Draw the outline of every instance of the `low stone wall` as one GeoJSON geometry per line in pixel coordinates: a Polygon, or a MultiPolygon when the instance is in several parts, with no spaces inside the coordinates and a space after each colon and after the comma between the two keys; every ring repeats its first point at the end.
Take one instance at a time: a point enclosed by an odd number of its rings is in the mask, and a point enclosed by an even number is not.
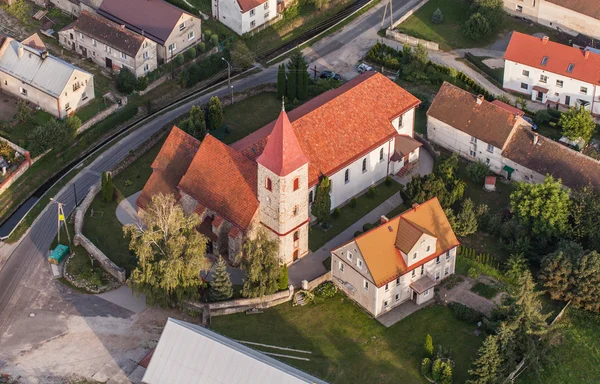
{"type": "Polygon", "coordinates": [[[434,159],[436,159],[440,156],[440,152],[436,150],[435,149],[427,139],[422,135],[418,133],[414,133],[414,138],[418,140],[421,144],[422,143],[424,148],[431,154],[434,159]]]}
{"type": "Polygon", "coordinates": [[[413,8],[408,11],[401,17],[397,20],[394,23],[391,27],[392,30],[411,16],[419,9],[426,4],[429,0],[423,0],[419,2],[413,7],[413,8]]]}
{"type": "Polygon", "coordinates": [[[22,155],[24,155],[27,151],[23,148],[2,137],[0,137],[0,141],[5,143],[17,152],[21,154],[22,155]]]}
{"type": "Polygon", "coordinates": [[[332,279],[331,271],[328,272],[320,276],[309,282],[308,282],[304,279],[302,283],[303,289],[311,291],[321,284],[327,281],[331,281],[332,279]],[[306,285],[304,284],[306,281],[306,285]]]}
{"type": "Polygon", "coordinates": [[[28,168],[40,158],[40,156],[32,161],[30,155],[30,153],[23,148],[4,138],[0,137],[0,141],[6,144],[16,152],[18,156],[24,157],[24,161],[17,167],[17,169],[9,173],[6,177],[0,184],[0,195],[13,184],[16,182],[19,177],[23,175],[28,168]]]}
{"type": "Polygon", "coordinates": [[[401,33],[387,28],[386,33],[386,37],[394,40],[404,44],[408,44],[412,46],[416,46],[420,44],[423,45],[426,49],[438,51],[439,49],[439,44],[431,41],[421,39],[401,33]]]}
{"type": "Polygon", "coordinates": [[[97,114],[93,117],[80,126],[81,127],[77,130],[77,134],[79,134],[83,132],[91,127],[95,124],[104,119],[113,113],[118,109],[118,104],[114,104],[97,114]]]}

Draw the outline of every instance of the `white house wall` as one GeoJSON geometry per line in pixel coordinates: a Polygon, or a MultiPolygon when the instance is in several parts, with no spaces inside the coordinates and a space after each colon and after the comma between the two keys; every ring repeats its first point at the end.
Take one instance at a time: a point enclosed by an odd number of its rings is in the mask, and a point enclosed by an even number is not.
{"type": "Polygon", "coordinates": [[[392,124],[399,134],[408,136],[413,137],[414,128],[415,108],[414,108],[403,114],[402,119],[402,126],[399,126],[399,122],[400,118],[398,117],[392,120],[392,124]]]}
{"type": "Polygon", "coordinates": [[[158,59],[161,61],[168,62],[179,54],[183,54],[188,49],[197,45],[202,40],[201,27],[201,21],[198,17],[192,16],[186,13],[183,13],[164,44],[164,46],[157,46],[158,59]],[[167,49],[171,44],[175,44],[175,49],[172,53],[167,49]],[[180,30],[180,24],[185,22],[184,28],[180,30]],[[189,38],[189,33],[193,33],[193,38],[189,38]]]}
{"type": "Polygon", "coordinates": [[[542,99],[544,103],[549,102],[558,103],[564,106],[571,107],[577,106],[577,100],[580,99],[589,102],[587,109],[590,109],[593,114],[600,115],[600,88],[590,83],[560,75],[547,71],[514,62],[509,60],[505,60],[503,88],[512,90],[529,95],[532,100],[535,100],[538,91],[533,91],[533,86],[539,86],[548,89],[547,98],[542,99]],[[546,84],[540,81],[541,74],[548,77],[546,84]],[[581,86],[587,88],[587,95],[580,92],[581,86]],[[557,80],[563,82],[562,87],[557,86],[557,80]],[[566,99],[567,95],[571,98],[567,106],[566,99]],[[524,70],[530,72],[527,76],[523,74],[524,70]],[[522,83],[526,84],[528,88],[522,88],[522,83]]]}
{"type": "Polygon", "coordinates": [[[243,14],[237,0],[212,0],[213,15],[218,15],[218,20],[227,26],[239,35],[242,35],[254,29],[259,27],[277,17],[277,0],[269,0],[255,8],[244,13],[243,14]]]}
{"type": "Polygon", "coordinates": [[[372,314],[376,314],[376,302],[377,288],[369,274],[365,263],[360,252],[353,252],[353,260],[349,261],[344,254],[339,256],[332,254],[332,264],[331,268],[332,274],[332,279],[346,294],[364,308],[368,312],[372,314]],[[357,264],[357,259],[363,260],[363,270],[360,274],[357,264]],[[354,291],[352,290],[345,284],[349,284],[354,287],[354,291]],[[368,289],[365,289],[365,281],[367,281],[369,286],[368,289]],[[339,267],[343,264],[343,271],[339,267]]]}

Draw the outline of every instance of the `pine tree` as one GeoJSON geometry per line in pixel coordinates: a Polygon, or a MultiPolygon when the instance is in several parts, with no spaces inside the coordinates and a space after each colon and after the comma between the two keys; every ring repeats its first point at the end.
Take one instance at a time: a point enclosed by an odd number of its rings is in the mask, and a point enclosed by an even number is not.
{"type": "Polygon", "coordinates": [[[223,112],[221,103],[218,97],[216,96],[210,98],[208,109],[208,126],[209,130],[219,129],[223,124],[223,112]]]}
{"type": "Polygon", "coordinates": [[[232,283],[230,277],[229,273],[227,271],[227,266],[223,258],[220,256],[217,262],[214,279],[210,284],[210,289],[209,296],[211,301],[219,301],[226,300],[232,297],[233,293],[232,283]]]}
{"type": "Polygon", "coordinates": [[[298,73],[296,69],[296,68],[291,67],[291,69],[288,65],[288,72],[287,87],[286,91],[288,100],[292,103],[295,98],[296,100],[297,92],[297,81],[298,73]]]}
{"type": "Polygon", "coordinates": [[[491,335],[485,339],[483,344],[478,351],[478,357],[472,364],[472,368],[468,371],[471,378],[467,383],[470,384],[494,384],[499,383],[499,373],[502,361],[500,355],[497,336],[491,335]]]}
{"type": "Polygon", "coordinates": [[[189,117],[180,124],[180,128],[192,136],[199,140],[203,140],[207,132],[206,129],[206,123],[205,119],[204,112],[200,106],[193,106],[190,111],[189,117]]]}
{"type": "Polygon", "coordinates": [[[101,193],[102,199],[103,201],[108,203],[112,202],[114,190],[110,173],[103,172],[102,174],[101,181],[101,193]]]}
{"type": "Polygon", "coordinates": [[[321,223],[326,226],[328,225],[331,219],[331,207],[330,186],[330,182],[328,176],[324,176],[320,181],[317,189],[316,196],[311,209],[312,213],[317,219],[321,223]]]}
{"type": "Polygon", "coordinates": [[[439,384],[452,384],[452,369],[450,365],[451,364],[446,363],[445,362],[441,372],[441,376],[439,382],[439,384]]]}
{"type": "Polygon", "coordinates": [[[105,200],[106,194],[106,188],[107,176],[106,172],[102,172],[101,177],[101,188],[100,192],[101,194],[102,200],[105,200]]]}
{"type": "Polygon", "coordinates": [[[306,63],[303,59],[298,68],[298,80],[297,78],[298,83],[297,96],[299,100],[306,100],[308,97],[308,84],[309,80],[308,67],[306,63]]]}
{"type": "Polygon", "coordinates": [[[427,334],[425,340],[424,346],[425,354],[427,357],[431,357],[433,356],[434,348],[432,338],[430,334],[427,334]]]}
{"type": "Polygon", "coordinates": [[[432,369],[432,377],[435,382],[440,382],[440,381],[442,377],[442,372],[444,367],[444,363],[441,359],[437,359],[433,362],[432,369]]]}
{"type": "Polygon", "coordinates": [[[286,65],[282,64],[279,66],[277,78],[277,98],[281,101],[282,97],[286,95],[286,77],[285,66],[286,65]]]}

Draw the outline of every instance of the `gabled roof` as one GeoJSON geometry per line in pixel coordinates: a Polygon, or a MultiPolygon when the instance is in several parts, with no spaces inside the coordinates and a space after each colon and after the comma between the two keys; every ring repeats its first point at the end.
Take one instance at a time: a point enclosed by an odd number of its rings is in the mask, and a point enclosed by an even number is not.
{"type": "Polygon", "coordinates": [[[83,10],[79,18],[73,23],[62,30],[73,29],[97,40],[131,56],[135,57],[144,43],[145,38],[140,35],[122,27],[122,26],[96,14],[83,10]]]}
{"type": "Polygon", "coordinates": [[[504,151],[503,156],[542,175],[550,174],[556,179],[560,178],[565,186],[572,188],[580,188],[591,184],[595,188],[600,191],[600,162],[550,139],[541,136],[538,144],[533,146],[533,131],[522,127],[517,129],[504,151]]]}
{"type": "Polygon", "coordinates": [[[459,245],[458,241],[437,198],[434,198],[412,208],[354,239],[374,280],[375,284],[379,287],[414,269],[419,267],[447,251],[459,245]],[[423,234],[427,234],[437,239],[435,252],[430,256],[408,267],[397,245],[397,239],[401,238],[401,247],[405,249],[411,248],[410,243],[419,239],[423,234]]]}
{"type": "Polygon", "coordinates": [[[267,2],[267,0],[237,0],[237,2],[240,7],[242,11],[242,13],[245,13],[267,2]]]}
{"type": "Polygon", "coordinates": [[[326,384],[326,382],[272,358],[215,332],[191,323],[169,318],[156,347],[142,381],[148,384],[194,383],[279,384],[326,384]]]}
{"type": "Polygon", "coordinates": [[[265,147],[261,155],[256,159],[257,163],[265,167],[274,173],[279,176],[285,176],[308,163],[308,159],[304,154],[299,144],[293,128],[283,107],[282,111],[275,123],[273,130],[269,136],[265,147]]]}
{"type": "Polygon", "coordinates": [[[39,90],[56,98],[59,98],[72,75],[77,71],[90,76],[92,75],[77,67],[44,52],[40,51],[18,42],[11,38],[7,38],[0,49],[0,71],[4,72],[26,83],[39,90]],[[22,54],[19,55],[20,48],[22,48],[22,54]]]}
{"type": "Polygon", "coordinates": [[[189,167],[200,145],[200,142],[177,127],[174,126],[164,143],[152,164],[153,173],[145,185],[136,202],[138,206],[145,208],[154,195],[161,193],[166,194],[174,194],[178,200],[178,191],[176,187],[179,182],[189,167]]]}
{"type": "Polygon", "coordinates": [[[499,107],[508,111],[509,112],[518,116],[523,116],[524,112],[520,109],[513,106],[505,103],[499,100],[495,100],[491,103],[499,107]]]}
{"type": "Polygon", "coordinates": [[[498,148],[503,148],[510,136],[511,132],[519,120],[518,116],[504,109],[485,100],[478,104],[478,97],[445,81],[441,88],[435,97],[428,111],[427,115],[443,122],[452,127],[498,148]]]}
{"type": "Polygon", "coordinates": [[[126,25],[126,27],[137,33],[145,36],[163,46],[170,35],[174,28],[176,28],[179,20],[183,14],[192,15],[173,5],[162,0],[104,0],[98,10],[99,14],[121,25],[126,25]]]}
{"type": "Polygon", "coordinates": [[[600,20],[600,7],[595,0],[545,0],[551,3],[574,11],[587,16],[600,20]]]}
{"type": "Polygon", "coordinates": [[[37,33],[35,33],[22,41],[22,44],[26,45],[37,50],[41,52],[47,51],[47,49],[44,43],[40,37],[37,33]]]}
{"type": "Polygon", "coordinates": [[[178,188],[221,216],[228,221],[244,230],[248,229],[257,210],[259,205],[257,197],[257,164],[210,135],[207,135],[202,142],[189,167],[179,183],[178,188]]]}
{"type": "MultiPolygon", "coordinates": [[[[330,175],[399,134],[390,122],[408,110],[417,106],[421,101],[378,72],[367,72],[355,78],[336,89],[326,92],[291,111],[288,115],[303,153],[309,158],[309,186],[317,183],[321,175],[330,175]]],[[[256,159],[263,151],[268,137],[274,128],[275,122],[273,122],[232,145],[234,149],[240,151],[249,158],[256,159]]]]}
{"type": "Polygon", "coordinates": [[[586,51],[533,36],[528,35],[514,31],[512,35],[510,42],[504,56],[504,59],[550,72],[596,85],[600,85],[600,55],[592,52],[586,51]],[[569,73],[570,65],[573,65],[569,73]],[[545,61],[545,65],[541,64],[545,61]]]}

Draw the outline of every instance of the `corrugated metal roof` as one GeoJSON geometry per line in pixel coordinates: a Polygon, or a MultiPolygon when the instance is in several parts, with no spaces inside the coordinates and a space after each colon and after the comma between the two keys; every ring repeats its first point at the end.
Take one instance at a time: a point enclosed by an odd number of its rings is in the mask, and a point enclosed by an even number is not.
{"type": "Polygon", "coordinates": [[[180,384],[195,383],[230,384],[293,384],[304,383],[327,384],[325,382],[214,332],[193,324],[169,318],[142,381],[148,384],[176,383],[180,384]]]}
{"type": "Polygon", "coordinates": [[[90,74],[71,64],[50,55],[43,58],[41,52],[19,42],[9,38],[5,43],[6,47],[0,59],[0,70],[46,93],[58,98],[64,90],[67,83],[74,71],[78,70],[83,73],[90,74]],[[19,58],[19,47],[23,47],[23,54],[19,58]]]}

